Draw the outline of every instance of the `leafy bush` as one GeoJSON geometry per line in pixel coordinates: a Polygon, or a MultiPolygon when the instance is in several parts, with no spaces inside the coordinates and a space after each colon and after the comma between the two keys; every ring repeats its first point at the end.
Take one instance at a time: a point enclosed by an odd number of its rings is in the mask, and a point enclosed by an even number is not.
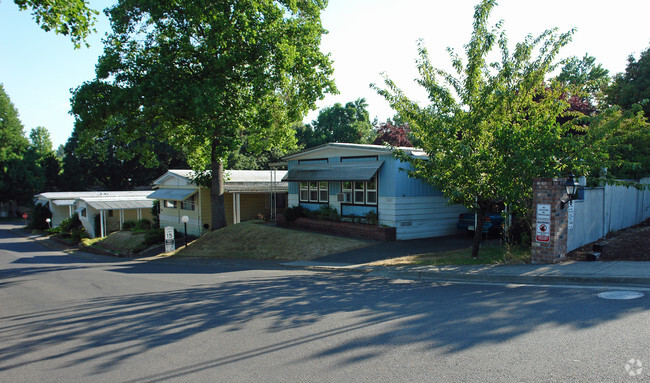
{"type": "Polygon", "coordinates": [[[131,231],[148,231],[152,229],[152,224],[150,220],[146,219],[142,219],[138,221],[137,221],[135,226],[133,230],[131,231]]]}
{"type": "Polygon", "coordinates": [[[50,228],[49,224],[45,220],[52,217],[52,213],[46,205],[36,204],[31,209],[29,215],[29,219],[27,227],[30,230],[46,230],[50,228]]]}
{"type": "Polygon", "coordinates": [[[133,220],[127,220],[123,222],[122,227],[123,230],[131,230],[137,226],[137,222],[133,220]]]}
{"type": "Polygon", "coordinates": [[[320,206],[319,210],[315,212],[317,218],[323,220],[327,220],[338,221],[342,220],[336,208],[332,207],[328,205],[323,205],[321,206],[320,206]]]}
{"type": "Polygon", "coordinates": [[[286,219],[288,222],[292,222],[296,220],[298,218],[305,217],[305,211],[302,206],[298,205],[299,206],[290,207],[285,209],[284,215],[286,219]]]}
{"type": "Polygon", "coordinates": [[[160,211],[160,200],[154,200],[152,208],[152,214],[153,218],[152,229],[155,229],[160,228],[160,221],[159,217],[160,211]]]}
{"type": "Polygon", "coordinates": [[[364,216],[367,223],[373,225],[377,225],[378,223],[378,214],[376,211],[372,210],[373,211],[368,211],[364,216]]]}
{"type": "Polygon", "coordinates": [[[74,230],[78,230],[82,228],[82,224],[79,218],[77,213],[75,213],[72,217],[63,220],[59,226],[61,228],[61,232],[64,233],[70,233],[74,230]]]}

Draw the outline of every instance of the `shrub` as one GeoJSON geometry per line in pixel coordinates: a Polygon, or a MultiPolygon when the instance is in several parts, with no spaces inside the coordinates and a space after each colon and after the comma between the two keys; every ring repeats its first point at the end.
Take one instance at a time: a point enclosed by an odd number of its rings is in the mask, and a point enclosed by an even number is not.
{"type": "Polygon", "coordinates": [[[29,219],[27,227],[30,230],[46,230],[50,228],[49,225],[45,220],[52,217],[52,213],[46,205],[36,204],[31,209],[29,215],[29,219]]]}
{"type": "Polygon", "coordinates": [[[296,206],[285,209],[284,215],[285,217],[288,222],[292,222],[296,220],[298,218],[305,217],[305,211],[302,207],[301,205],[296,206]]]}
{"type": "Polygon", "coordinates": [[[73,230],[79,230],[82,226],[81,220],[80,222],[77,212],[71,217],[62,221],[59,227],[61,228],[61,232],[70,234],[73,230]]]}
{"type": "Polygon", "coordinates": [[[137,226],[137,222],[133,220],[127,220],[123,222],[122,227],[123,230],[131,230],[137,226]]]}
{"type": "Polygon", "coordinates": [[[163,228],[159,228],[157,229],[152,229],[148,231],[145,233],[144,242],[145,248],[159,243],[163,243],[164,241],[164,230],[163,228]]]}
{"type": "Polygon", "coordinates": [[[134,228],[131,230],[140,231],[147,231],[152,229],[152,224],[150,220],[146,219],[142,219],[138,221],[137,221],[134,228]]]}
{"type": "Polygon", "coordinates": [[[377,225],[378,223],[378,216],[377,212],[373,210],[374,211],[368,211],[364,216],[367,223],[373,225],[377,225]]]}
{"type": "Polygon", "coordinates": [[[154,200],[152,208],[152,214],[153,218],[152,229],[160,228],[160,221],[159,217],[160,211],[160,200],[154,200]]]}
{"type": "Polygon", "coordinates": [[[319,210],[315,212],[315,214],[318,219],[325,220],[340,221],[341,218],[336,208],[332,207],[328,205],[324,205],[320,206],[319,210]]]}

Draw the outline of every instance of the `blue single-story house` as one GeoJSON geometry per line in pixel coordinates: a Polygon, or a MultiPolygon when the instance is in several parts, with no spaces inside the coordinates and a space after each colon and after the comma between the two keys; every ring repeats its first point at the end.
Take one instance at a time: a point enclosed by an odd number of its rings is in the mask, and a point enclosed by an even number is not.
{"type": "MultiPolygon", "coordinates": [[[[340,143],[330,143],[302,151],[284,158],[287,162],[288,171],[283,180],[289,182],[288,206],[301,206],[306,209],[316,210],[325,205],[335,208],[342,217],[363,216],[370,212],[377,212],[379,224],[396,228],[396,238],[400,240],[443,236],[455,234],[459,214],[466,212],[466,208],[456,205],[450,207],[440,191],[418,179],[410,178],[400,169],[409,168],[409,164],[396,159],[389,148],[384,146],[340,143]]],[[[426,158],[426,153],[416,148],[399,148],[414,156],[426,158]]]]}

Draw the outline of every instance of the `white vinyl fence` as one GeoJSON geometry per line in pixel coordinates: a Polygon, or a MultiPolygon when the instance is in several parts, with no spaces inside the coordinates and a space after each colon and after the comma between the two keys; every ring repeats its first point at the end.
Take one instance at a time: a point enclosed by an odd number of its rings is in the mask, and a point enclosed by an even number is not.
{"type": "MultiPolygon", "coordinates": [[[[573,227],[569,226],[567,242],[567,252],[597,240],[612,231],[620,230],[642,222],[650,217],[650,190],[640,191],[633,188],[628,188],[620,186],[603,186],[605,187],[584,188],[584,199],[573,200],[574,208],[574,218],[573,227]]],[[[641,183],[650,183],[650,178],[644,178],[641,183]]]]}

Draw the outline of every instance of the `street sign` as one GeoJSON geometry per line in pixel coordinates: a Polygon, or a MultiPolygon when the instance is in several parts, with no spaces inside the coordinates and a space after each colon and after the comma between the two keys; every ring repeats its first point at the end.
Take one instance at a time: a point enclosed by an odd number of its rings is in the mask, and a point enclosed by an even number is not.
{"type": "Polygon", "coordinates": [[[168,226],[164,228],[165,232],[165,252],[171,252],[175,250],[174,228],[172,226],[168,226]]]}
{"type": "Polygon", "coordinates": [[[27,219],[28,218],[28,214],[27,213],[23,213],[22,217],[23,219],[27,219]]]}
{"type": "Polygon", "coordinates": [[[551,213],[551,204],[538,204],[536,212],[536,242],[550,242],[551,213]]]}
{"type": "Polygon", "coordinates": [[[536,241],[539,242],[550,242],[550,223],[539,223],[539,221],[536,225],[536,241]]]}
{"type": "Polygon", "coordinates": [[[568,207],[568,229],[574,229],[575,219],[575,207],[572,200],[571,202],[570,200],[568,207]]]}

